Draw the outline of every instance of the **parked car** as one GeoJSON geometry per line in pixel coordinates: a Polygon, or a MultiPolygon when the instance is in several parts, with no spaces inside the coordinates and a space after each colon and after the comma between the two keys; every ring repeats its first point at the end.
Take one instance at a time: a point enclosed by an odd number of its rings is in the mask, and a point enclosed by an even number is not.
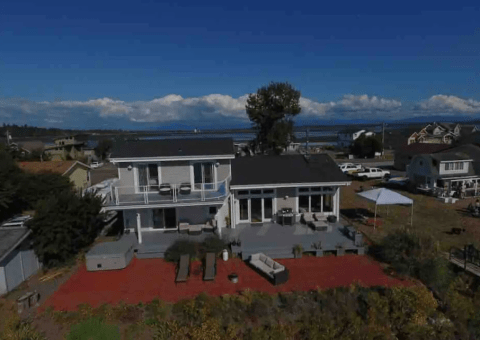
{"type": "Polygon", "coordinates": [[[11,228],[15,228],[15,227],[19,228],[24,227],[24,224],[29,220],[33,218],[29,215],[25,215],[23,216],[16,216],[7,220],[3,223],[0,226],[0,227],[11,228]]]}
{"type": "Polygon", "coordinates": [[[385,185],[390,188],[405,189],[407,189],[409,183],[409,179],[406,177],[395,177],[387,179],[385,185]]]}
{"type": "Polygon", "coordinates": [[[339,165],[340,170],[344,173],[351,173],[359,171],[361,171],[363,168],[361,164],[345,163],[339,165]]]}
{"type": "Polygon", "coordinates": [[[390,172],[379,168],[366,168],[362,171],[360,171],[353,174],[356,178],[363,180],[370,179],[378,179],[385,178],[390,176],[390,172]]]}
{"type": "Polygon", "coordinates": [[[92,162],[90,166],[93,169],[102,167],[105,164],[101,162],[92,162]]]}

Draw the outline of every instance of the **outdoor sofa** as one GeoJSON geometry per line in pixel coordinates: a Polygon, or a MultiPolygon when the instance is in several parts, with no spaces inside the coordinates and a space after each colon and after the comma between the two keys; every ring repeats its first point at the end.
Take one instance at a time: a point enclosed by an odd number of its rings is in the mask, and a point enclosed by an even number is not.
{"type": "Polygon", "coordinates": [[[327,216],[317,213],[311,213],[303,212],[302,217],[304,223],[311,227],[313,229],[319,231],[326,231],[328,232],[332,230],[332,228],[329,224],[325,223],[327,222],[327,216]]]}
{"type": "Polygon", "coordinates": [[[262,253],[258,253],[256,254],[252,254],[249,261],[250,265],[254,268],[272,281],[274,285],[285,283],[288,279],[288,271],[285,267],[264,254],[262,253]]]}

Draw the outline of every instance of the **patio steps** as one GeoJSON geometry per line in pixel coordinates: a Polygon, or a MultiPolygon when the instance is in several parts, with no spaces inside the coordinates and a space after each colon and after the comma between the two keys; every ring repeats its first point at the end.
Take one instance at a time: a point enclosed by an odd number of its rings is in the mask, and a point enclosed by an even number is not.
{"type": "Polygon", "coordinates": [[[242,249],[242,260],[248,260],[252,254],[258,253],[262,253],[273,259],[281,259],[294,258],[293,250],[290,246],[288,247],[282,247],[270,248],[262,247],[254,248],[242,249]]]}
{"type": "Polygon", "coordinates": [[[162,247],[157,245],[155,246],[149,247],[147,246],[137,245],[135,249],[136,249],[136,257],[140,259],[157,258],[163,258],[165,257],[165,253],[168,248],[168,246],[166,246],[162,247]]]}

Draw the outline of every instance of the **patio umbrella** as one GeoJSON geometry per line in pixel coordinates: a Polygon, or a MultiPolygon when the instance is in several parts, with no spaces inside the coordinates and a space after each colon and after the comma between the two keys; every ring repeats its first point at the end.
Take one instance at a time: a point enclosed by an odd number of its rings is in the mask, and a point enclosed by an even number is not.
{"type": "Polygon", "coordinates": [[[376,223],[377,205],[411,205],[412,208],[411,213],[411,225],[413,225],[413,200],[394,191],[384,188],[378,188],[380,189],[375,189],[358,193],[358,195],[371,201],[375,202],[375,209],[374,228],[375,230],[376,223]]]}

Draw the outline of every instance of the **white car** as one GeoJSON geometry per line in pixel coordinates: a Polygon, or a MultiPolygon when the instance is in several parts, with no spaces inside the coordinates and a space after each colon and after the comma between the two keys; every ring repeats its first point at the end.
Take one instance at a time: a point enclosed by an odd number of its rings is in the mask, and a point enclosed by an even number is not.
{"type": "Polygon", "coordinates": [[[356,177],[363,180],[370,179],[378,179],[385,178],[390,176],[390,172],[379,168],[365,168],[364,170],[356,173],[353,175],[356,177]]]}
{"type": "Polygon", "coordinates": [[[92,162],[90,166],[93,169],[102,167],[105,164],[101,162],[92,162]]]}
{"type": "Polygon", "coordinates": [[[355,172],[360,171],[363,169],[362,165],[358,164],[348,163],[344,163],[339,165],[340,170],[344,173],[351,173],[355,172]]]}

